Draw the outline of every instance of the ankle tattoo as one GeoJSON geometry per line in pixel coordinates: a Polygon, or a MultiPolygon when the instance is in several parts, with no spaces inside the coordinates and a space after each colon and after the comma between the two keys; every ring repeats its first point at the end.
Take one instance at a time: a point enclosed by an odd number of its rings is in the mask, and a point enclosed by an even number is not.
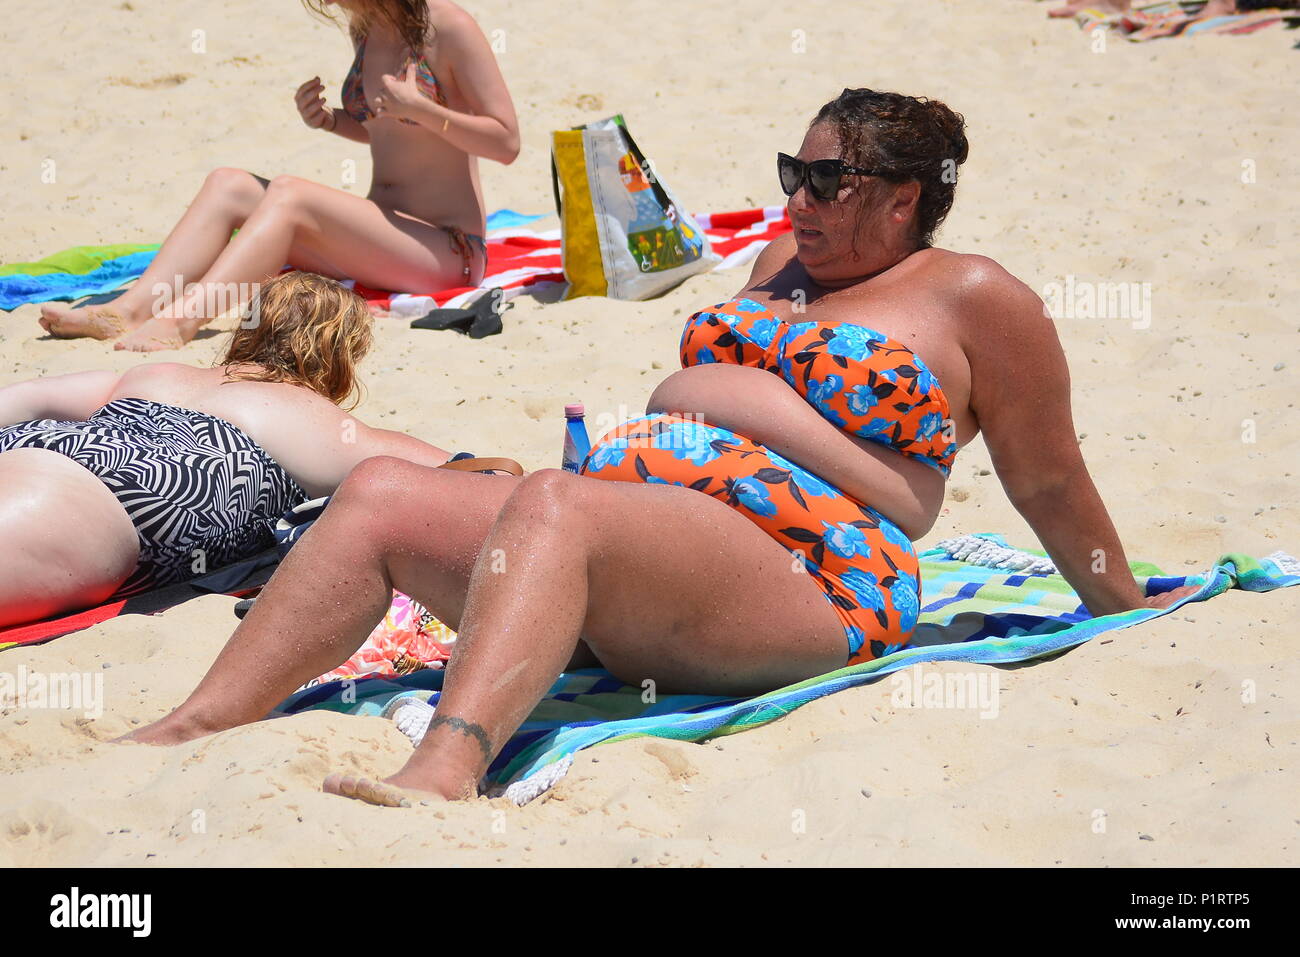
{"type": "Polygon", "coordinates": [[[461,718],[454,716],[436,715],[429,723],[426,733],[431,732],[437,727],[444,725],[468,737],[474,738],[480,746],[485,762],[490,761],[493,755],[493,747],[487,732],[478,724],[468,722],[461,718]]]}

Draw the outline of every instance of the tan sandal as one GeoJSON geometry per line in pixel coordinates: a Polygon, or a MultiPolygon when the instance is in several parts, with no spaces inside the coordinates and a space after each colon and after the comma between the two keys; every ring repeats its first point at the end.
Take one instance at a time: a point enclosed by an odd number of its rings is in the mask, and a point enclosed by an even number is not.
{"type": "Polygon", "coordinates": [[[523,475],[524,471],[520,464],[513,459],[501,457],[478,457],[476,458],[467,458],[446,462],[438,467],[443,469],[490,474],[500,472],[518,477],[523,475]]]}

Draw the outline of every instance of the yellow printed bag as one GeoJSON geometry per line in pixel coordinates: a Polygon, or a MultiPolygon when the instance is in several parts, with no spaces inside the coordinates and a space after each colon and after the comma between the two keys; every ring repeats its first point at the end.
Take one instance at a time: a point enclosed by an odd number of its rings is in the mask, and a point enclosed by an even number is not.
{"type": "Polygon", "coordinates": [[[595,295],[632,300],[647,299],[667,291],[691,275],[711,269],[720,261],[700,226],[682,210],[631,137],[621,114],[592,124],[552,133],[552,172],[557,210],[561,218],[563,267],[568,285],[564,298],[595,295]]]}

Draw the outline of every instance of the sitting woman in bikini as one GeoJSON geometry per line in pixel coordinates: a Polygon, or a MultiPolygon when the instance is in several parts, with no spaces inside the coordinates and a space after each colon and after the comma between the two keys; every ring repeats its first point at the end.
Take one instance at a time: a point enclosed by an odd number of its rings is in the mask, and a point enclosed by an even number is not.
{"type": "Polygon", "coordinates": [[[1079,452],[1071,417],[1068,371],[1052,322],[1035,293],[989,259],[934,248],[930,239],[952,204],[956,168],[968,154],[962,120],[941,103],[869,90],[846,90],[817,114],[796,157],[780,156],[778,167],[794,230],[761,253],[748,284],[734,300],[692,315],[682,336],[682,365],[651,396],[648,415],[618,427],[595,444],[579,477],[556,470],[480,481],[383,459],[361,463],[306,541],[289,555],[197,689],[173,713],[131,736],[149,743],[176,743],[260,719],[301,683],[346,659],[383,614],[393,587],[410,594],[459,632],[435,718],[407,765],[381,783],[331,775],[325,789],[380,804],[471,796],[489,763],[565,667],[600,664],[628,684],[652,679],[660,690],[743,696],[758,693],[890,653],[908,643],[919,612],[918,562],[912,543],[932,527],[957,449],[982,431],[1007,494],[1094,615],[1169,604],[1180,592],[1144,597],[1079,452]],[[333,596],[338,612],[325,622],[312,612],[323,593],[333,596]]]}
{"type": "Polygon", "coordinates": [[[331,279],[292,271],[262,286],[254,305],[257,322],[236,327],[220,364],[208,369],[169,363],[142,364],[120,374],[106,371],[47,377],[0,387],[0,614],[0,626],[36,620],[180,581],[251,555],[275,543],[271,530],[284,511],[310,498],[332,493],[356,464],[372,456],[394,456],[422,466],[441,466],[449,459],[446,452],[409,435],[368,427],[337,406],[357,392],[354,366],[370,349],[373,320],[363,299],[331,279]]]}
{"type": "Polygon", "coordinates": [[[423,290],[478,284],[486,269],[485,212],[477,165],[479,156],[510,164],[519,153],[518,119],[486,38],[470,15],[449,0],[335,0],[346,12],[356,56],[342,90],[342,109],[326,107],[318,77],[301,85],[295,100],[306,125],[371,146],[374,176],[367,198],[287,175],[268,181],[243,170],[224,168],[213,171],[142,277],[111,304],[76,308],[53,304],[42,307],[41,325],[55,337],[118,338],[117,348],[144,351],[179,347],[217,314],[239,305],[249,286],[277,274],[285,264],[382,289],[423,290]],[[174,287],[186,290],[178,299],[169,293],[174,287]]]}

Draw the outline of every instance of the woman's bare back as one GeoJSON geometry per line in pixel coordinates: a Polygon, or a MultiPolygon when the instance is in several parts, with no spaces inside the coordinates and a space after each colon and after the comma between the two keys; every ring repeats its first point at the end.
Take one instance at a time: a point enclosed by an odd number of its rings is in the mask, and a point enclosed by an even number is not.
{"type": "Polygon", "coordinates": [[[207,413],[235,425],[268,452],[310,496],[332,493],[356,464],[373,455],[393,454],[426,465],[439,465],[449,457],[444,451],[408,435],[372,428],[305,387],[284,383],[231,380],[225,367],[205,369],[176,363],[155,363],[134,367],[121,376],[109,399],[139,398],[207,413]]]}

